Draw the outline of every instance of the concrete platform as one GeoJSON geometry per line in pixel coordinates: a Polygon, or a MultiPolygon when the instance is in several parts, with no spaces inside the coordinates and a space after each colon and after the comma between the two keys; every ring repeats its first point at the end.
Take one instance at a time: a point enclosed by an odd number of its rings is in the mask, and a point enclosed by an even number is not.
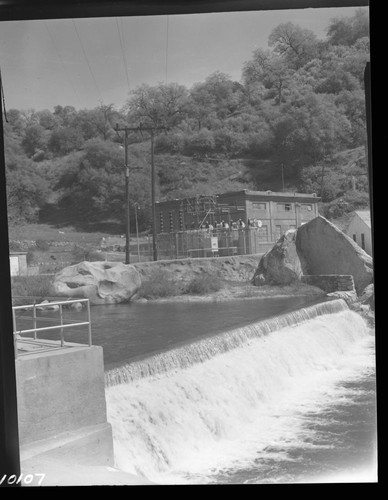
{"type": "Polygon", "coordinates": [[[20,451],[23,473],[35,472],[46,474],[46,484],[70,484],[66,477],[72,477],[72,483],[77,484],[78,479],[84,484],[90,484],[108,475],[106,480],[113,484],[108,478],[114,469],[114,458],[112,428],[107,421],[103,356],[102,347],[77,344],[68,342],[62,347],[59,342],[49,340],[17,339],[17,346],[19,355],[15,361],[16,371],[20,451]],[[91,467],[97,467],[101,474],[89,472],[91,467]],[[84,471],[78,475],[79,470],[84,471]]]}
{"type": "Polygon", "coordinates": [[[62,349],[77,348],[85,348],[86,346],[82,344],[67,342],[62,347],[59,340],[37,339],[30,338],[24,337],[18,337],[16,343],[17,349],[17,353],[18,357],[28,354],[46,353],[51,352],[54,350],[62,349]]]}
{"type": "Polygon", "coordinates": [[[28,486],[112,486],[121,486],[152,485],[155,484],[142,477],[124,472],[112,466],[80,465],[68,462],[64,460],[41,457],[37,457],[21,462],[21,469],[24,476],[28,474],[33,475],[33,479],[28,486]]]}

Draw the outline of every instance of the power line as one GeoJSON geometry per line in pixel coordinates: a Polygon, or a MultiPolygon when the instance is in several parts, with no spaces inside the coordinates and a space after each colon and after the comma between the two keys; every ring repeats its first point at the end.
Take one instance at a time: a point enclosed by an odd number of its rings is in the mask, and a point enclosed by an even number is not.
{"type": "Polygon", "coordinates": [[[103,104],[103,99],[96,79],[91,68],[86,52],[79,34],[74,19],[72,19],[72,22],[79,41],[85,58],[87,64],[91,75],[95,85],[96,90],[99,95],[101,101],[103,104]]]}
{"type": "Polygon", "coordinates": [[[115,18],[116,22],[117,30],[120,43],[122,57],[125,70],[127,83],[128,87],[128,91],[130,91],[130,81],[128,71],[126,58],[122,36],[120,31],[119,24],[117,17],[115,18]]]}
{"type": "Polygon", "coordinates": [[[81,100],[71,79],[68,73],[64,62],[58,49],[53,36],[52,35],[46,22],[44,21],[45,26],[50,38],[53,45],[58,58],[63,68],[65,74],[68,80],[77,99],[79,103],[80,104],[81,104],[81,100]]]}
{"type": "Polygon", "coordinates": [[[8,124],[8,121],[6,111],[5,98],[3,86],[1,71],[1,67],[0,69],[0,89],[1,99],[4,115],[5,120],[8,124]]]}

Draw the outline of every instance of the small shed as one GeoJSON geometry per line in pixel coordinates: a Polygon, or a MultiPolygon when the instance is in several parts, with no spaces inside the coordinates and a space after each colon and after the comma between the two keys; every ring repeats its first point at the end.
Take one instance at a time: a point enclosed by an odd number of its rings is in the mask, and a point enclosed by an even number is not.
{"type": "Polygon", "coordinates": [[[371,221],[370,210],[359,210],[354,212],[347,226],[345,233],[351,238],[368,254],[372,257],[372,242],[371,225],[371,221]]]}
{"type": "Polygon", "coordinates": [[[10,266],[11,276],[24,276],[28,274],[27,267],[27,252],[10,252],[9,257],[10,255],[10,266]]]}

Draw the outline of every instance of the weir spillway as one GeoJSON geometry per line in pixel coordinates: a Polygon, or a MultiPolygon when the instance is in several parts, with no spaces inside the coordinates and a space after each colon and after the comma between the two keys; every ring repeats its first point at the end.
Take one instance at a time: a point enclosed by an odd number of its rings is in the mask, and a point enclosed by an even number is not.
{"type": "Polygon", "coordinates": [[[267,319],[259,321],[206,338],[154,355],[150,356],[143,360],[130,363],[106,371],[105,376],[106,385],[110,386],[130,382],[137,379],[167,372],[174,369],[183,369],[196,363],[202,362],[224,352],[231,350],[248,342],[252,339],[261,337],[285,327],[291,327],[324,314],[330,314],[342,311],[349,310],[345,300],[337,299],[308,306],[267,319]]]}
{"type": "MultiPolygon", "coordinates": [[[[331,432],[333,417],[329,405],[340,403],[346,398],[346,384],[370,374],[374,364],[369,352],[374,338],[365,320],[357,313],[349,309],[345,301],[337,299],[308,306],[189,343],[107,371],[105,375],[108,418],[113,430],[116,466],[122,470],[143,476],[154,482],[166,484],[219,482],[231,475],[239,482],[253,474],[253,482],[258,482],[262,470],[274,471],[279,463],[286,469],[295,470],[295,455],[302,449],[313,451],[318,458],[331,449],[342,449],[336,434],[331,432]],[[316,423],[318,415],[330,429],[327,443],[316,423]],[[222,479],[217,479],[217,474],[222,474],[222,479]]],[[[352,425],[347,416],[343,425],[352,425]]],[[[274,472],[275,481],[280,477],[274,472]]],[[[306,470],[302,462],[300,469],[306,470]]]]}

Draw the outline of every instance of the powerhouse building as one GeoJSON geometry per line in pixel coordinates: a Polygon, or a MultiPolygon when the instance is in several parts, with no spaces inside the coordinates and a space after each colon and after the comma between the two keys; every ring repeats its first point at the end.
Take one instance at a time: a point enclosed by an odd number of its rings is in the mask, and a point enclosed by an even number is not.
{"type": "Polygon", "coordinates": [[[259,231],[262,241],[272,242],[277,240],[286,230],[296,228],[318,216],[318,203],[321,199],[314,194],[243,190],[224,193],[212,196],[199,196],[190,198],[170,200],[156,203],[156,211],[157,233],[185,231],[205,227],[209,224],[214,227],[241,227],[241,221],[245,227],[256,227],[259,231]]]}

